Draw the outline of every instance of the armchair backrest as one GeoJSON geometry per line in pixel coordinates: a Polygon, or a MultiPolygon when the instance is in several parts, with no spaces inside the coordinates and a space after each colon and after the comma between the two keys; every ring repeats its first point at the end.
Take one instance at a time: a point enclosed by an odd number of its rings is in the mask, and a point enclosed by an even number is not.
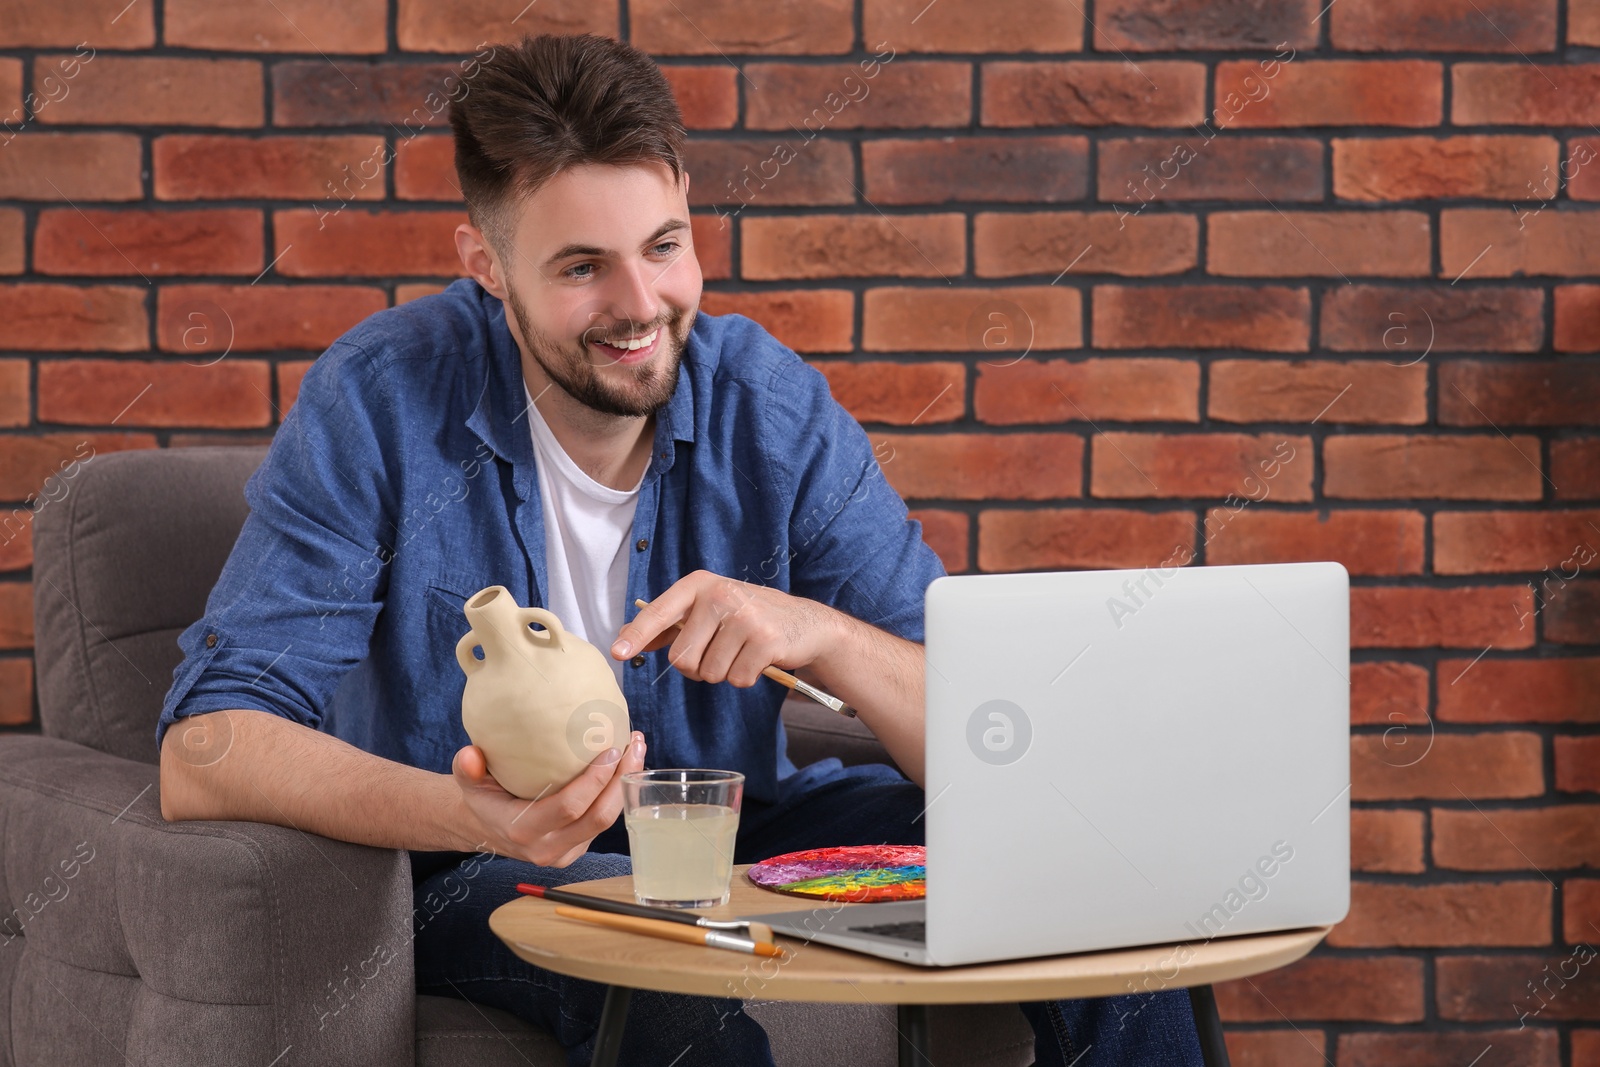
{"type": "Polygon", "coordinates": [[[35,666],[42,732],[111,754],[148,763],[158,762],[153,731],[182,655],[176,637],[204,613],[206,602],[248,514],[242,486],[266,455],[266,446],[136,450],[98,455],[80,463],[63,496],[43,505],[34,519],[35,666]]]}

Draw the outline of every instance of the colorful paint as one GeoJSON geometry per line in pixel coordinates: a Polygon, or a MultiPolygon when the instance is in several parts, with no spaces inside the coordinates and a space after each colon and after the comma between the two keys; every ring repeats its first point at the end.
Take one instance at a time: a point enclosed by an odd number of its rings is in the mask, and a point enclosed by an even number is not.
{"type": "Polygon", "coordinates": [[[770,858],[748,868],[747,876],[752,883],[774,891],[824,899],[852,902],[868,902],[919,899],[925,897],[925,850],[924,846],[865,845],[835,847],[798,851],[770,858]]]}

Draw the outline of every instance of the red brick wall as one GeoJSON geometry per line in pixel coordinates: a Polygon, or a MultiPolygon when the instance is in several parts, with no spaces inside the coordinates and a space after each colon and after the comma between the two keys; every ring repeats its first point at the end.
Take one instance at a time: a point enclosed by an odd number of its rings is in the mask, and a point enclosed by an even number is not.
{"type": "MultiPolygon", "coordinates": [[[[1149,565],[1187,551],[1208,563],[1337,558],[1352,571],[1354,898],[1351,916],[1308,962],[1218,989],[1237,1065],[1600,1064],[1600,964],[1572,962],[1600,938],[1600,579],[1600,373],[1600,129],[1600,0],[1288,0],[867,0],[539,0],[0,0],[0,413],[0,501],[24,509],[50,473],[87,451],[269,439],[308,360],[363,315],[435,288],[458,271],[449,235],[459,216],[442,100],[479,44],[546,29],[620,34],[661,58],[693,128],[692,192],[709,311],[746,311],[825,370],[843,403],[895,450],[886,468],[952,571],[1149,565]]],[[[29,528],[21,521],[0,542],[0,720],[31,723],[29,528]]]]}

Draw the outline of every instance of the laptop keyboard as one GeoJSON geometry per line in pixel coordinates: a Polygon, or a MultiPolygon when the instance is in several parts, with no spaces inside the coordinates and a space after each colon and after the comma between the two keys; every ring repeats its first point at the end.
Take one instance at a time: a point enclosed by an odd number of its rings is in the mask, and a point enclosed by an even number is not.
{"type": "Polygon", "coordinates": [[[925,919],[900,922],[850,927],[851,933],[869,934],[918,943],[925,942],[925,919]]]}

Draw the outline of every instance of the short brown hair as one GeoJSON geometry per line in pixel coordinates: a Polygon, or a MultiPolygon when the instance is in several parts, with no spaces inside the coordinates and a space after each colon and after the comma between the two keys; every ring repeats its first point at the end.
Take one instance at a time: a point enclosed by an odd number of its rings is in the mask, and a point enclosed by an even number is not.
{"type": "Polygon", "coordinates": [[[449,118],[454,132],[456,170],[471,221],[493,239],[510,225],[516,204],[564,168],[584,164],[625,165],[646,162],[662,162],[681,178],[686,134],[679,108],[664,75],[647,55],[626,43],[595,35],[545,35],[527,37],[513,47],[497,49],[468,82],[464,95],[452,101],[449,118]]]}

